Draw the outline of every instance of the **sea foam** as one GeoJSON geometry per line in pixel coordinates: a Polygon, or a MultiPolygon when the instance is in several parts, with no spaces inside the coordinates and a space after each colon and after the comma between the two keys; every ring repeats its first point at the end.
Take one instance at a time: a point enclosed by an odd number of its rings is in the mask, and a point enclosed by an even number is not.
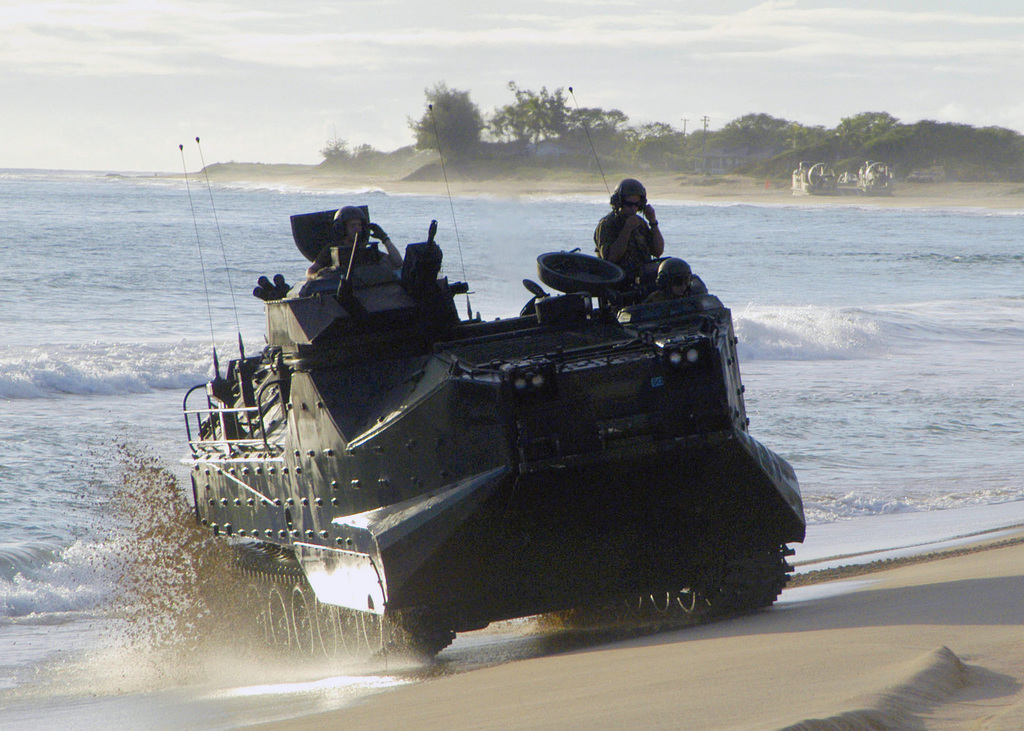
{"type": "Polygon", "coordinates": [[[865,313],[813,305],[797,306],[748,306],[736,313],[735,322],[741,359],[792,360],[855,359],[882,355],[887,351],[886,339],[877,319],[865,313]]]}
{"type": "Polygon", "coordinates": [[[173,343],[109,343],[63,344],[28,347],[0,346],[0,399],[22,399],[45,398],[66,395],[103,395],[125,393],[144,393],[160,389],[182,389],[206,380],[211,376],[212,359],[210,346],[187,341],[173,343]]]}

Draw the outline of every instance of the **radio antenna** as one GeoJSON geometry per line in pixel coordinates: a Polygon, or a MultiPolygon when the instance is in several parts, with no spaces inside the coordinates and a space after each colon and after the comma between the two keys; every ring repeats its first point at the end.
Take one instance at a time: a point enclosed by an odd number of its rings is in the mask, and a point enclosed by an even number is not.
{"type": "MultiPolygon", "coordinates": [[[[439,136],[435,117],[433,111],[433,104],[428,104],[428,109],[435,135],[444,179],[448,198],[451,210],[455,235],[459,252],[463,279],[468,279],[466,272],[461,244],[454,208],[453,201],[447,176],[444,157],[439,136]]],[[[469,294],[468,290],[466,293],[468,318],[472,321],[473,315],[469,294]]]]}
{"type": "Polygon", "coordinates": [[[202,166],[205,177],[216,228],[224,263],[228,288],[231,298],[233,314],[236,321],[236,327],[239,351],[241,359],[245,360],[245,355],[238,315],[238,310],[236,305],[224,243],[220,227],[208,172],[203,155],[199,136],[195,138],[199,152],[202,166]]]}
{"type": "Polygon", "coordinates": [[[179,144],[179,149],[181,156],[187,193],[192,214],[202,275],[211,336],[211,340],[213,352],[213,361],[216,380],[220,379],[219,367],[213,323],[213,319],[210,298],[208,290],[205,265],[199,233],[194,203],[191,193],[188,174],[183,151],[183,145],[179,144]]]}
{"type": "Polygon", "coordinates": [[[593,142],[585,119],[583,116],[571,86],[567,88],[573,99],[580,122],[584,130],[599,169],[604,184],[609,195],[611,194],[600,160],[593,142]]]}

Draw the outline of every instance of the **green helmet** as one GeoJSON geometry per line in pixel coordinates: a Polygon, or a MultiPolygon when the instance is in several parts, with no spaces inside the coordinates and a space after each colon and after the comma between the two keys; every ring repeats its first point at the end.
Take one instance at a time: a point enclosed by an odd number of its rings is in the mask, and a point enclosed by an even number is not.
{"type": "Polygon", "coordinates": [[[336,212],[334,219],[334,224],[337,228],[343,226],[347,220],[357,219],[361,220],[364,224],[369,223],[369,219],[367,213],[360,207],[348,205],[341,208],[336,212]]]}
{"type": "Polygon", "coordinates": [[[643,209],[647,203],[647,196],[645,187],[636,179],[627,178],[621,181],[611,195],[610,202],[613,208],[619,208],[622,204],[622,200],[624,196],[636,196],[640,198],[640,208],[643,209]]]}
{"type": "Polygon", "coordinates": [[[692,272],[691,268],[684,260],[677,258],[667,258],[661,262],[658,268],[656,280],[656,285],[660,290],[668,291],[675,287],[682,286],[689,286],[692,276],[692,272]]]}

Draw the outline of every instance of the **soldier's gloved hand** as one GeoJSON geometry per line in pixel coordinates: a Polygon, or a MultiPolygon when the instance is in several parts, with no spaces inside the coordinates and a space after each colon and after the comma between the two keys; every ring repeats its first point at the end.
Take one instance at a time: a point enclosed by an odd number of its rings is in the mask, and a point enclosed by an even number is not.
{"type": "Polygon", "coordinates": [[[368,229],[371,235],[377,238],[382,241],[388,238],[388,236],[384,230],[376,223],[369,223],[368,229]]]}
{"type": "Polygon", "coordinates": [[[632,214],[625,220],[622,231],[630,232],[635,229],[643,223],[643,221],[638,214],[632,214]]]}

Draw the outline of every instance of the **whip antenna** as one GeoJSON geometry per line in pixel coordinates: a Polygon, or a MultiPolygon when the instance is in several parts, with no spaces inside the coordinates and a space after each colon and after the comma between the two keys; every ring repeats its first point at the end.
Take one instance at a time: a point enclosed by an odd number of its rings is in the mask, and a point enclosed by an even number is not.
{"type": "Polygon", "coordinates": [[[596,161],[603,181],[609,196],[611,192],[606,179],[595,147],[590,135],[588,128],[572,89],[571,85],[568,89],[573,99],[582,126],[584,130],[596,161]]]}
{"type": "MultiPolygon", "coordinates": [[[[433,104],[428,104],[428,109],[435,134],[444,179],[448,198],[452,214],[454,231],[460,256],[460,263],[462,267],[462,274],[463,278],[468,280],[466,273],[460,238],[451,194],[447,176],[443,152],[442,153],[440,137],[437,130],[436,120],[433,113],[433,104]]],[[[466,293],[468,318],[472,319],[473,315],[468,290],[466,293]]]]}
{"type": "Polygon", "coordinates": [[[207,283],[207,278],[193,199],[191,194],[186,165],[183,150],[183,145],[179,145],[184,173],[186,188],[188,195],[195,230],[197,245],[201,267],[207,309],[211,336],[211,340],[213,351],[213,360],[216,379],[220,379],[219,366],[213,324],[213,319],[211,306],[207,283]]]}
{"type": "Polygon", "coordinates": [[[231,298],[233,314],[236,321],[236,327],[240,356],[244,361],[245,355],[238,317],[238,310],[235,301],[234,292],[230,276],[230,269],[228,265],[225,248],[213,196],[212,189],[201,146],[198,135],[195,139],[199,152],[203,171],[205,176],[207,188],[209,195],[218,237],[223,258],[228,287],[231,298]]]}

